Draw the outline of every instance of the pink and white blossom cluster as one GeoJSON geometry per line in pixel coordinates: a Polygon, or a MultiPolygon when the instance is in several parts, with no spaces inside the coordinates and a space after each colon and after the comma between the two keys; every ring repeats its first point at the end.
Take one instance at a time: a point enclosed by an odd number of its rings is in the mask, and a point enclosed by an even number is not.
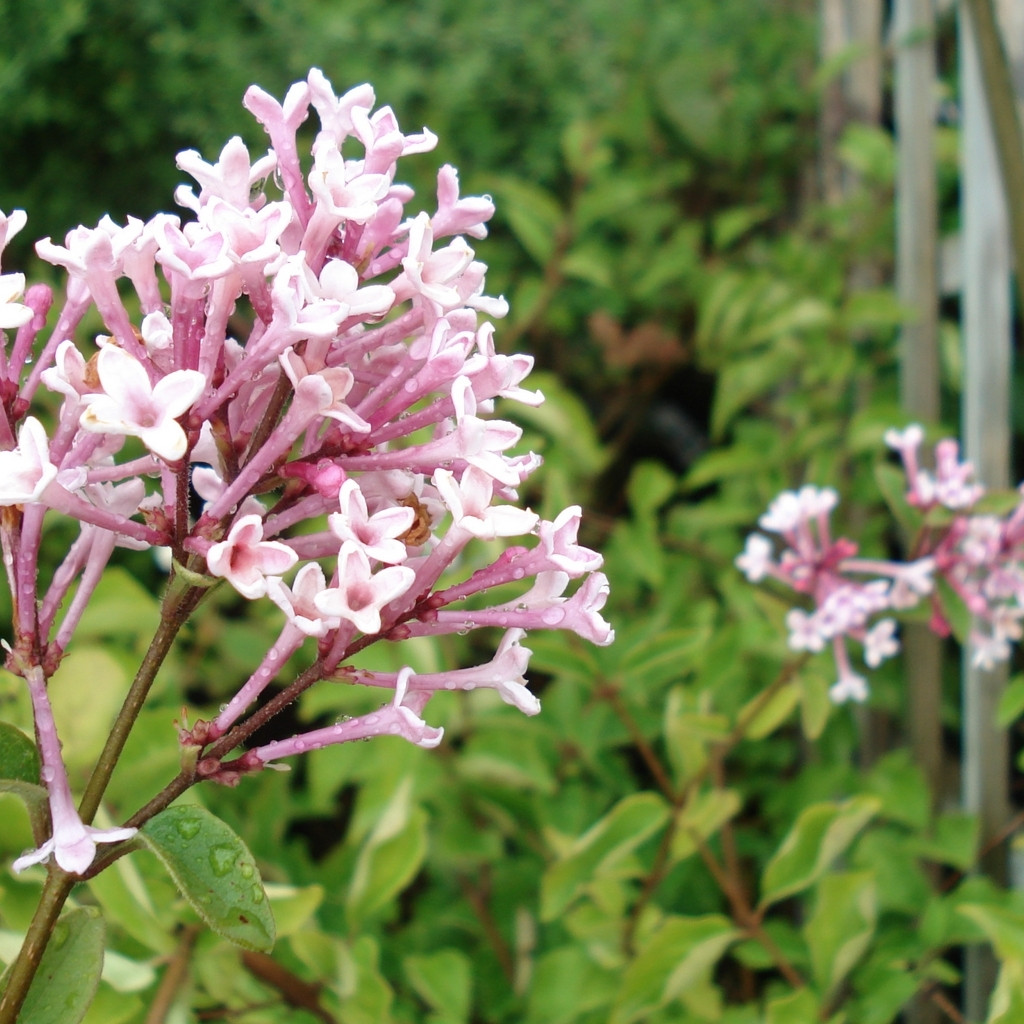
{"type": "Polygon", "coordinates": [[[943,637],[951,632],[950,611],[943,604],[937,581],[941,579],[973,617],[969,640],[973,663],[988,669],[1009,657],[1012,643],[1024,635],[1024,498],[1005,516],[978,513],[975,507],[987,492],[973,477],[972,464],[961,461],[956,440],[942,439],[934,448],[934,470],[924,468],[920,454],[925,432],[915,424],[903,431],[887,430],[885,444],[898,453],[907,481],[905,503],[919,514],[920,528],[912,546],[912,557],[904,561],[860,558],[855,541],[832,535],[831,514],[839,499],[835,491],[808,486],[779,494],[759,521],[760,528],[782,539],[782,550],[776,555],[776,543],[760,532],[750,535],[736,565],[752,583],[773,578],[804,597],[804,604],[787,612],[788,645],[793,651],[832,652],[838,674],[830,694],[836,702],[867,699],[866,679],[853,668],[849,651],[850,640],[860,645],[865,666],[874,668],[899,651],[894,613],[905,612],[928,600],[930,628],[943,637]]]}
{"type": "MultiPolygon", "coordinates": [[[[339,96],[315,68],[280,101],[253,86],[243,101],[269,135],[270,149],[255,157],[234,137],[211,164],[193,150],[179,154],[178,165],[198,183],[175,193],[188,218],[171,215],[72,229],[62,244],[44,238],[36,252],[68,275],[59,315],[50,318],[51,291],[14,274],[0,276],[0,328],[7,340],[0,355],[0,498],[4,562],[15,603],[15,636],[7,664],[32,680],[41,700],[39,678],[55,669],[115,546],[169,548],[176,574],[223,579],[246,599],[268,598],[283,612],[283,627],[256,671],[215,719],[183,735],[199,751],[200,774],[228,783],[272,760],[328,743],[387,733],[433,747],[442,736],[422,715],[436,690],[488,687],[528,715],[540,710],[524,679],[530,651],[521,642],[531,629],[566,629],[600,645],[614,637],[600,613],[608,592],[599,555],[576,542],[582,511],[573,506],[549,522],[515,505],[518,489],[540,463],[534,454],[512,454],[521,429],[491,415],[497,398],[537,405],[543,396],[522,386],[533,360],[497,351],[491,319],[505,315],[505,302],[486,293],[485,270],[467,239],[483,239],[494,208],[489,197],[463,197],[453,167],[440,168],[432,212],[409,212],[413,191],[397,179],[398,160],[434,148],[432,133],[405,134],[366,84],[339,96]],[[250,750],[230,768],[200,752],[238,723],[291,654],[309,642],[320,676],[391,691],[382,709],[317,733],[250,750]],[[493,662],[434,675],[370,672],[349,659],[369,641],[460,632],[486,626],[505,630],[493,662]],[[49,580],[40,579],[38,555],[45,517],[55,512],[79,521],[80,535],[49,580]],[[455,571],[473,541],[524,539],[464,579],[455,571]],[[312,113],[317,121],[310,154],[301,160],[299,130],[312,113]],[[103,320],[103,333],[92,339],[80,337],[86,317],[103,320]],[[504,596],[491,606],[482,595],[499,585],[504,596]],[[197,519],[188,514],[194,494],[204,502],[197,519]]],[[[0,249],[26,219],[17,211],[0,219],[0,249]]],[[[60,852],[57,862],[79,872],[86,858],[60,852]]],[[[59,751],[43,749],[44,764],[58,771],[59,751]]],[[[53,816],[66,822],[67,800],[53,816]]]]}

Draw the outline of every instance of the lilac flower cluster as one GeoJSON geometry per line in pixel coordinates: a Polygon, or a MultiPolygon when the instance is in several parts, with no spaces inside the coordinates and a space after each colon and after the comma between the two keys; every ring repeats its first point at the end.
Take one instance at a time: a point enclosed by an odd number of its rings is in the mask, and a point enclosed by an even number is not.
{"type": "Polygon", "coordinates": [[[779,494],[759,521],[761,528],[782,538],[784,547],[776,559],[774,542],[760,532],[750,535],[736,565],[752,583],[773,578],[805,597],[810,607],[795,607],[786,614],[789,647],[796,651],[820,652],[831,649],[838,677],[830,692],[836,702],[867,699],[867,682],[852,666],[847,642],[860,643],[865,664],[872,669],[899,651],[895,619],[887,613],[908,611],[927,599],[930,607],[930,627],[942,637],[950,634],[952,626],[935,581],[941,578],[972,616],[971,657],[975,664],[988,669],[1009,657],[1011,646],[1024,632],[1024,500],[1005,517],[974,511],[986,490],[974,480],[972,464],[961,461],[956,440],[939,440],[934,449],[934,471],[923,468],[919,452],[924,436],[922,428],[914,424],[902,431],[887,430],[884,441],[899,455],[907,481],[905,502],[919,513],[921,525],[907,562],[859,558],[857,544],[845,537],[833,538],[829,518],[839,499],[835,491],[808,486],[779,494]]]}
{"type": "MultiPolygon", "coordinates": [[[[527,715],[540,710],[524,679],[530,652],[521,642],[529,629],[566,629],[602,646],[614,637],[600,613],[608,591],[599,554],[576,543],[581,511],[572,506],[550,523],[511,503],[540,458],[509,453],[522,434],[514,424],[488,417],[498,397],[534,405],[543,397],[522,387],[533,360],[497,352],[489,320],[505,314],[505,302],[485,294],[485,270],[465,238],[483,238],[494,207],[489,197],[462,197],[454,168],[439,169],[434,213],[407,214],[413,190],[395,180],[397,160],[435,146],[429,131],[406,136],[367,84],[338,97],[316,69],[280,102],[253,86],[243,102],[268,132],[272,148],[254,161],[240,138],[231,139],[213,164],[189,150],[177,162],[199,185],[179,188],[175,199],[194,216],[185,223],[170,214],[70,231],[63,246],[43,239],[36,252],[68,273],[66,296],[53,328],[45,332],[52,291],[15,273],[0,276],[0,330],[16,333],[0,353],[0,540],[15,607],[15,635],[7,665],[30,682],[55,838],[16,866],[55,856],[62,868],[80,872],[92,862],[96,842],[123,839],[124,829],[104,832],[81,825],[71,804],[45,691],[115,546],[169,548],[179,579],[223,578],[247,599],[269,598],[283,613],[285,625],[254,673],[216,718],[182,734],[196,750],[199,775],[230,783],[276,759],[330,743],[389,733],[430,748],[442,738],[421,716],[436,690],[490,687],[527,715]],[[392,699],[379,710],[312,733],[250,749],[229,765],[202,752],[236,725],[288,658],[309,640],[316,644],[316,675],[389,690],[392,699]],[[371,672],[348,663],[368,641],[463,632],[486,625],[506,631],[491,663],[434,675],[371,672]],[[45,514],[52,510],[79,521],[80,535],[49,580],[40,582],[38,556],[45,514]],[[509,546],[488,566],[450,583],[470,541],[533,536],[532,546],[509,546]],[[74,338],[90,309],[106,325],[92,352],[74,338]],[[312,109],[320,122],[304,168],[297,133],[312,109]],[[519,584],[518,595],[488,608],[479,595],[504,584],[519,584]],[[60,404],[51,426],[28,412],[60,404]],[[206,503],[196,522],[188,514],[192,490],[206,503]]],[[[0,250],[26,219],[17,211],[0,219],[0,250]]]]}

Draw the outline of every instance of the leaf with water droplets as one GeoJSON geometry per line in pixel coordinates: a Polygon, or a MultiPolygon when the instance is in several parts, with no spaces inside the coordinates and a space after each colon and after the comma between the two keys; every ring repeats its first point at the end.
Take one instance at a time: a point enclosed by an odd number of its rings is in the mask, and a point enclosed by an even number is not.
{"type": "Polygon", "coordinates": [[[244,948],[268,952],[274,945],[275,925],[260,875],[252,856],[240,838],[222,821],[203,808],[195,805],[169,807],[146,824],[138,834],[148,848],[160,859],[191,906],[213,931],[244,948]]]}
{"type": "Polygon", "coordinates": [[[38,755],[34,743],[21,731],[6,723],[0,723],[0,793],[9,792],[19,797],[25,804],[28,810],[34,834],[39,842],[48,832],[49,823],[46,791],[40,784],[40,768],[38,755]]]}
{"type": "MultiPolygon", "coordinates": [[[[105,930],[103,919],[95,908],[83,907],[70,911],[59,919],[18,1018],[19,1024],[76,1024],[83,1019],[95,995],[103,965],[105,930]]],[[[0,991],[4,986],[5,979],[0,979],[0,991]]]]}
{"type": "Polygon", "coordinates": [[[0,722],[0,779],[19,781],[38,785],[39,779],[39,758],[34,744],[30,738],[10,724],[0,722]]]}

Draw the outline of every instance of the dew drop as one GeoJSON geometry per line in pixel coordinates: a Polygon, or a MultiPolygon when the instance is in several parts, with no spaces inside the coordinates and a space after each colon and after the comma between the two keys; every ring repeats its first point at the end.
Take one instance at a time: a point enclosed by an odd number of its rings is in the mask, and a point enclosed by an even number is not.
{"type": "Polygon", "coordinates": [[[43,766],[40,771],[40,775],[43,782],[48,783],[53,782],[56,776],[56,773],[53,767],[49,766],[43,766]]]}
{"type": "Polygon", "coordinates": [[[185,818],[177,821],[176,826],[176,830],[182,838],[187,840],[195,837],[199,832],[202,824],[198,818],[185,818]]]}
{"type": "Polygon", "coordinates": [[[541,615],[541,619],[547,626],[556,626],[563,621],[565,617],[565,613],[563,609],[558,607],[552,607],[545,610],[541,615]]]}
{"type": "Polygon", "coordinates": [[[223,877],[229,874],[234,867],[237,859],[237,851],[235,847],[227,845],[219,845],[211,848],[209,854],[209,861],[212,872],[219,877],[223,877]]]}
{"type": "Polygon", "coordinates": [[[517,568],[513,570],[512,576],[517,580],[522,580],[526,574],[524,568],[517,568]]]}
{"type": "Polygon", "coordinates": [[[255,866],[248,862],[243,862],[238,865],[239,872],[243,878],[249,879],[253,877],[255,873],[255,866]]]}
{"type": "Polygon", "coordinates": [[[219,712],[222,714],[227,711],[228,707],[228,703],[223,703],[219,705],[219,712]]]}
{"type": "Polygon", "coordinates": [[[276,661],[279,656],[279,652],[273,649],[268,652],[267,657],[268,661],[276,661]]]}

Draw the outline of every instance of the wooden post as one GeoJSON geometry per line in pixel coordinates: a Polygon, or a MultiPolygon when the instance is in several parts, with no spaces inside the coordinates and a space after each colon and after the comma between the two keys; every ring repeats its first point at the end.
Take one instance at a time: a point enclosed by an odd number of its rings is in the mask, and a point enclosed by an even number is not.
{"type": "MultiPolygon", "coordinates": [[[[898,299],[912,317],[903,327],[900,339],[900,393],[902,406],[911,419],[932,425],[939,420],[938,287],[937,191],[934,142],[936,95],[935,17],[931,0],[897,0],[893,15],[892,35],[895,53],[895,111],[898,172],[896,186],[897,247],[896,278],[898,299]]],[[[923,625],[909,624],[902,630],[907,691],[907,727],[913,759],[925,774],[936,798],[940,783],[942,758],[940,713],[941,699],[941,643],[923,625]]]]}
{"type": "MultiPolygon", "coordinates": [[[[1011,338],[1011,242],[1000,157],[990,103],[986,102],[985,73],[978,46],[978,29],[990,34],[995,24],[976,19],[978,4],[962,5],[959,20],[963,134],[961,191],[963,280],[962,317],[965,373],[962,416],[965,456],[974,463],[978,477],[989,487],[1000,488],[1009,486],[1011,338]]],[[[1000,831],[1009,815],[1008,780],[1009,749],[1006,733],[995,725],[995,711],[1006,676],[1005,668],[989,672],[973,665],[970,648],[965,651],[963,674],[963,745],[962,788],[964,808],[980,817],[982,841],[1000,831]]],[[[996,961],[987,949],[970,948],[966,957],[964,1010],[969,1020],[983,1020],[996,974],[996,961]]],[[[988,854],[981,868],[998,882],[1006,882],[1007,868],[1004,845],[988,854]]],[[[1000,97],[1012,105],[1012,95],[1000,97]]]]}

